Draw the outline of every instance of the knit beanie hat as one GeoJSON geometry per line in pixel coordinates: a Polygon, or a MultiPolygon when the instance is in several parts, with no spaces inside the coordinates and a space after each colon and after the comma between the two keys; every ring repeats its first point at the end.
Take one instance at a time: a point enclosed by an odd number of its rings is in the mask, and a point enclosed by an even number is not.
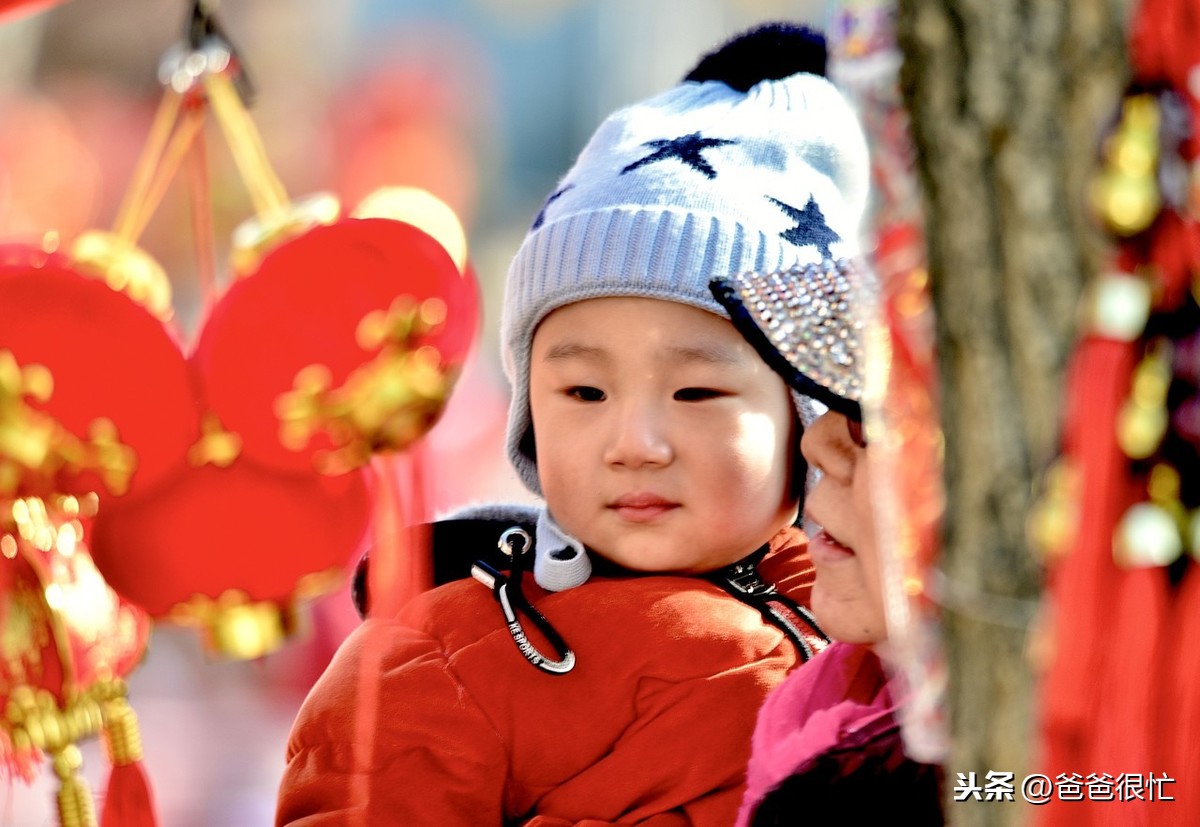
{"type": "Polygon", "coordinates": [[[705,58],[683,83],[650,99],[619,110],[606,119],[544,203],[509,268],[501,322],[503,363],[512,390],[507,439],[508,454],[526,487],[540,495],[528,394],[531,344],[535,329],[546,315],[564,305],[591,298],[629,296],[675,301],[729,317],[709,288],[710,281],[751,271],[772,273],[857,255],[858,233],[866,202],[869,172],[865,137],[851,107],[828,79],[813,73],[815,49],[824,63],[822,39],[799,27],[774,25],[757,29],[733,40],[705,58]]]}

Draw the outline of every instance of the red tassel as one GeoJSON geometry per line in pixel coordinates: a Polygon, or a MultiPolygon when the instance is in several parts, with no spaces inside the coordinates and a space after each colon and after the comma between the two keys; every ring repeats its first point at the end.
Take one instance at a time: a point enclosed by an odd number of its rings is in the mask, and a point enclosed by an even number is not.
{"type": "Polygon", "coordinates": [[[104,803],[100,827],[158,827],[153,804],[153,799],[141,761],[122,765],[114,765],[109,779],[106,797],[104,803]]]}
{"type": "MultiPolygon", "coordinates": [[[[1103,711],[1092,719],[1088,736],[1089,748],[1080,772],[1108,772],[1115,777],[1125,772],[1141,774],[1160,769],[1155,760],[1157,751],[1155,726],[1163,687],[1152,679],[1164,658],[1163,646],[1170,647],[1166,623],[1169,611],[1170,597],[1165,571],[1160,568],[1143,568],[1120,572],[1114,596],[1108,633],[1110,652],[1102,673],[1095,675],[1103,711]]],[[[1087,805],[1095,824],[1104,827],[1144,824],[1162,825],[1174,804],[1151,801],[1149,795],[1144,799],[1121,801],[1117,807],[1108,806],[1109,802],[1091,802],[1087,805]]]]}
{"type": "Polygon", "coordinates": [[[142,766],[142,747],[136,714],[122,695],[105,705],[105,735],[112,766],[103,808],[100,827],[158,827],[151,791],[142,766]]]}
{"type": "Polygon", "coordinates": [[[1179,793],[1186,779],[1197,777],[1200,772],[1200,748],[1195,737],[1200,721],[1200,660],[1196,656],[1200,642],[1200,571],[1194,565],[1186,574],[1180,587],[1170,624],[1173,636],[1166,663],[1157,683],[1162,687],[1160,697],[1154,708],[1158,718],[1156,729],[1160,750],[1153,768],[1161,773],[1166,773],[1178,783],[1165,784],[1165,793],[1177,799],[1170,803],[1169,820],[1161,816],[1156,824],[1173,825],[1188,825],[1200,823],[1200,799],[1179,793]]]}
{"type": "MultiPolygon", "coordinates": [[[[1127,391],[1136,356],[1133,344],[1091,337],[1082,341],[1072,359],[1066,396],[1064,452],[1076,468],[1081,482],[1078,529],[1069,553],[1053,564],[1049,589],[1054,608],[1054,660],[1040,686],[1041,771],[1053,778],[1060,773],[1108,771],[1090,765],[1094,743],[1092,728],[1104,716],[1102,675],[1125,676],[1121,665],[1125,652],[1113,652],[1109,639],[1113,630],[1110,615],[1121,586],[1121,574],[1112,560],[1112,532],[1129,499],[1123,474],[1125,459],[1116,441],[1114,423],[1127,391]]],[[[1038,827],[1087,827],[1096,823],[1094,810],[1053,799],[1031,817],[1038,827]]]]}

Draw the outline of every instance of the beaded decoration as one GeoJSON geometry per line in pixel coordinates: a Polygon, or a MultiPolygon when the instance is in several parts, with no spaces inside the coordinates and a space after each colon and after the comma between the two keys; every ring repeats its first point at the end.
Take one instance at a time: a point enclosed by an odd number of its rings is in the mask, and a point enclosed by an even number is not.
{"type": "Polygon", "coordinates": [[[715,296],[725,306],[738,329],[752,342],[771,366],[782,373],[797,390],[852,418],[861,419],[860,404],[863,384],[863,325],[859,314],[849,312],[866,277],[853,261],[825,259],[822,264],[797,265],[789,270],[766,273],[748,272],[728,280],[717,280],[710,284],[715,296]]]}

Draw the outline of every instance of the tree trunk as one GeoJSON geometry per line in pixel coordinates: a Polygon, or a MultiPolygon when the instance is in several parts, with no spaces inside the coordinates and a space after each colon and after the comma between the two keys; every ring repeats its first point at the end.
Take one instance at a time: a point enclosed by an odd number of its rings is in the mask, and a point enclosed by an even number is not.
{"type": "Polygon", "coordinates": [[[1039,589],[1041,573],[1025,542],[1025,522],[1037,478],[1056,451],[1062,370],[1074,339],[1077,302],[1087,279],[1103,260],[1104,241],[1086,211],[1086,189],[1106,123],[1115,113],[1127,75],[1125,28],[1129,3],[1122,0],[899,0],[897,27],[904,63],[901,76],[924,194],[931,288],[937,315],[937,343],[945,437],[946,510],[942,552],[944,618],[951,679],[949,697],[953,744],[946,768],[950,794],[961,773],[975,772],[982,785],[988,771],[1013,772],[1016,802],[949,802],[952,825],[1018,825],[1030,816],[1020,794],[1020,780],[1035,769],[1033,679],[1023,653],[1039,589]]]}

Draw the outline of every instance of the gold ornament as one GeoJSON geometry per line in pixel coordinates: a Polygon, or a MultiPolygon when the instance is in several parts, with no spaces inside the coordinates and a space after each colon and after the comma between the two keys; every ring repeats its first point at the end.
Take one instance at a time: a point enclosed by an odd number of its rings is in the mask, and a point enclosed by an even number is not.
{"type": "Polygon", "coordinates": [[[357,342],[366,350],[379,350],[375,358],[353,371],[342,386],[332,389],[330,371],[322,365],[310,365],[296,374],[292,391],[281,395],[276,404],[282,444],[300,451],[317,432],[325,432],[335,444],[334,450],[318,452],[316,459],[318,470],[333,476],[367,464],[375,451],[403,449],[422,436],[442,412],[457,374],[441,367],[439,353],[430,346],[414,347],[415,340],[440,326],[447,316],[445,302],[434,297],[417,305],[407,296],[395,300],[387,312],[373,312],[362,319],[356,331],[357,342]]]}
{"type": "Polygon", "coordinates": [[[1079,505],[1081,482],[1078,470],[1070,461],[1059,459],[1047,470],[1044,479],[1042,496],[1036,500],[1031,509],[1026,528],[1029,545],[1043,563],[1051,563],[1065,556],[1074,544],[1078,529],[1079,505]]]}
{"type": "Polygon", "coordinates": [[[1159,153],[1159,137],[1160,115],[1157,100],[1151,95],[1135,95],[1125,99],[1120,124],[1106,144],[1106,168],[1092,181],[1091,198],[1093,208],[1111,231],[1120,236],[1135,235],[1148,227],[1161,209],[1162,199],[1156,176],[1159,153]]]}
{"type": "Polygon", "coordinates": [[[1132,459],[1144,459],[1150,457],[1157,449],[1166,433],[1169,423],[1166,399],[1172,376],[1171,359],[1173,351],[1169,343],[1159,339],[1150,348],[1146,355],[1134,370],[1130,395],[1118,414],[1117,427],[1117,440],[1123,452],[1132,459]]]}

